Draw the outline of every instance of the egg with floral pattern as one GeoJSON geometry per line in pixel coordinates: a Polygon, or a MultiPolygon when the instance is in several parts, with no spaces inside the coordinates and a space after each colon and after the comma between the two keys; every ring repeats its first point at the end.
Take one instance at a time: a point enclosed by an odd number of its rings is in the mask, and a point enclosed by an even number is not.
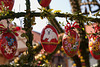
{"type": "Polygon", "coordinates": [[[7,33],[3,33],[1,37],[2,37],[1,40],[1,51],[5,58],[10,59],[12,59],[14,56],[16,52],[17,48],[17,44],[16,37],[14,36],[15,35],[10,32],[5,32],[7,33]]]}
{"type": "Polygon", "coordinates": [[[64,34],[62,41],[63,47],[67,55],[71,57],[75,56],[79,48],[80,44],[80,39],[78,35],[79,34],[74,31],[74,30],[70,30],[64,34]]]}
{"type": "Polygon", "coordinates": [[[93,35],[93,36],[89,38],[89,50],[92,56],[96,59],[100,59],[100,37],[98,36],[93,35]]]}

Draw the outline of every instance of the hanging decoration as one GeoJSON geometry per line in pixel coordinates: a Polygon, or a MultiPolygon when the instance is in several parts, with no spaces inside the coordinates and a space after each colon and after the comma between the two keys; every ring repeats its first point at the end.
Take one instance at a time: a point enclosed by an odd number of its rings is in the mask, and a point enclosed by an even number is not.
{"type": "Polygon", "coordinates": [[[0,7],[0,10],[3,10],[1,9],[5,7],[8,8],[10,10],[12,10],[14,4],[14,0],[0,0],[0,6],[4,5],[4,7],[0,7]]]}
{"type": "Polygon", "coordinates": [[[42,7],[46,7],[49,6],[50,2],[52,1],[50,0],[38,0],[38,2],[42,7]]]}
{"type": "Polygon", "coordinates": [[[100,58],[100,36],[98,35],[96,35],[96,33],[100,32],[100,26],[98,25],[97,24],[94,28],[95,30],[95,34],[92,33],[90,34],[89,39],[89,49],[91,54],[95,59],[99,60],[100,58]]]}
{"type": "Polygon", "coordinates": [[[20,27],[13,28],[12,30],[9,30],[9,28],[5,28],[3,24],[0,24],[0,32],[2,32],[1,38],[0,41],[0,48],[3,55],[8,59],[12,59],[14,56],[16,52],[17,48],[17,41],[15,35],[14,37],[14,33],[17,37],[19,35],[14,31],[19,31],[20,29],[20,27]]]}
{"type": "Polygon", "coordinates": [[[58,34],[55,28],[51,25],[47,25],[42,31],[41,36],[41,42],[42,46],[46,52],[51,53],[56,49],[58,42],[58,34]]]}
{"type": "Polygon", "coordinates": [[[73,57],[77,52],[79,48],[80,44],[80,39],[78,35],[78,33],[75,33],[77,32],[72,29],[75,28],[79,28],[80,29],[79,25],[78,24],[77,26],[75,21],[74,23],[71,27],[71,23],[70,25],[69,21],[65,27],[65,33],[63,37],[62,44],[63,42],[63,47],[65,51],[68,56],[73,57]]]}
{"type": "Polygon", "coordinates": [[[8,32],[7,33],[3,33],[1,40],[1,51],[4,56],[8,59],[12,59],[14,56],[16,52],[17,48],[17,43],[16,38],[12,33],[8,32]]]}

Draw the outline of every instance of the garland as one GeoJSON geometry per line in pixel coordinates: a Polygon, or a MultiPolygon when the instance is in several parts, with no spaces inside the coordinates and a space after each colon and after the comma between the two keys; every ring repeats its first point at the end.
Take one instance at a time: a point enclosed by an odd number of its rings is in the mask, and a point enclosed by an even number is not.
{"type": "MultiPolygon", "coordinates": [[[[94,16],[96,16],[96,18],[92,18],[92,17],[85,16],[81,13],[76,13],[72,14],[68,13],[60,13],[59,9],[58,12],[56,9],[56,13],[54,10],[54,14],[52,11],[51,13],[52,9],[46,10],[47,9],[43,9],[45,10],[41,9],[42,12],[33,12],[35,11],[31,12],[30,13],[30,17],[36,16],[34,17],[39,17],[43,18],[48,16],[52,17],[66,17],[73,18],[73,20],[77,19],[78,18],[86,23],[88,21],[94,22],[98,23],[96,22],[100,23],[99,20],[100,22],[100,18],[98,17],[97,19],[97,16],[100,16],[99,12],[93,15],[94,16]],[[50,15],[51,15],[52,16],[50,16],[50,15]]],[[[9,19],[7,18],[12,19],[22,17],[23,17],[28,14],[24,12],[18,13],[16,13],[11,11],[7,11],[5,14],[1,15],[0,16],[0,20],[5,19],[9,19]]],[[[1,12],[1,14],[2,14],[2,13],[1,12]]]]}

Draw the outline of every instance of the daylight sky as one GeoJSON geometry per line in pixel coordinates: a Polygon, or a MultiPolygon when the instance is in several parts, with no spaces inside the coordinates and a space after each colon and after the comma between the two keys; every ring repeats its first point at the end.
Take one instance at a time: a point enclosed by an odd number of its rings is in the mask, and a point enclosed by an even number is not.
{"type": "MultiPolygon", "coordinates": [[[[50,8],[56,10],[60,10],[65,13],[66,12],[72,13],[71,12],[71,7],[69,1],[70,0],[52,0],[50,4],[50,8]]],[[[44,19],[40,19],[40,17],[36,17],[35,22],[37,23],[35,24],[37,25],[33,26],[33,30],[37,32],[41,33],[42,29],[47,25],[49,21],[45,18],[44,19]]],[[[27,1],[23,0],[18,1],[20,0],[15,0],[15,3],[13,9],[14,12],[24,12],[26,8],[25,4],[26,2],[27,1]]],[[[41,11],[37,9],[40,8],[41,8],[41,7],[38,2],[38,0],[30,0],[31,4],[31,11],[35,11],[34,10],[37,12],[41,11]]],[[[18,18],[13,21],[17,23],[17,25],[22,26],[23,26],[22,23],[19,22],[24,19],[23,18],[24,17],[18,18]]],[[[59,17],[55,18],[59,21],[63,22],[67,22],[65,20],[65,18],[57,18],[59,17]]]]}

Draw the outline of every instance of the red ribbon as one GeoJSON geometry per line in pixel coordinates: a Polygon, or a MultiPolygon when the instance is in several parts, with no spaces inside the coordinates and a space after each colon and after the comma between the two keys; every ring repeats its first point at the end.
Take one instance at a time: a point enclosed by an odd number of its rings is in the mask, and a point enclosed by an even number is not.
{"type": "Polygon", "coordinates": [[[78,26],[80,25],[76,25],[77,22],[74,22],[72,26],[70,26],[72,25],[68,22],[65,27],[65,31],[67,32],[73,28],[77,28],[81,29],[82,28],[78,26]]]}
{"type": "MultiPolygon", "coordinates": [[[[11,31],[17,36],[18,36],[18,33],[15,32],[20,30],[20,27],[15,27],[14,29],[13,27],[11,31]]],[[[8,29],[3,26],[5,25],[1,24],[0,25],[0,31],[2,31],[2,33],[6,32],[8,29]]]]}

